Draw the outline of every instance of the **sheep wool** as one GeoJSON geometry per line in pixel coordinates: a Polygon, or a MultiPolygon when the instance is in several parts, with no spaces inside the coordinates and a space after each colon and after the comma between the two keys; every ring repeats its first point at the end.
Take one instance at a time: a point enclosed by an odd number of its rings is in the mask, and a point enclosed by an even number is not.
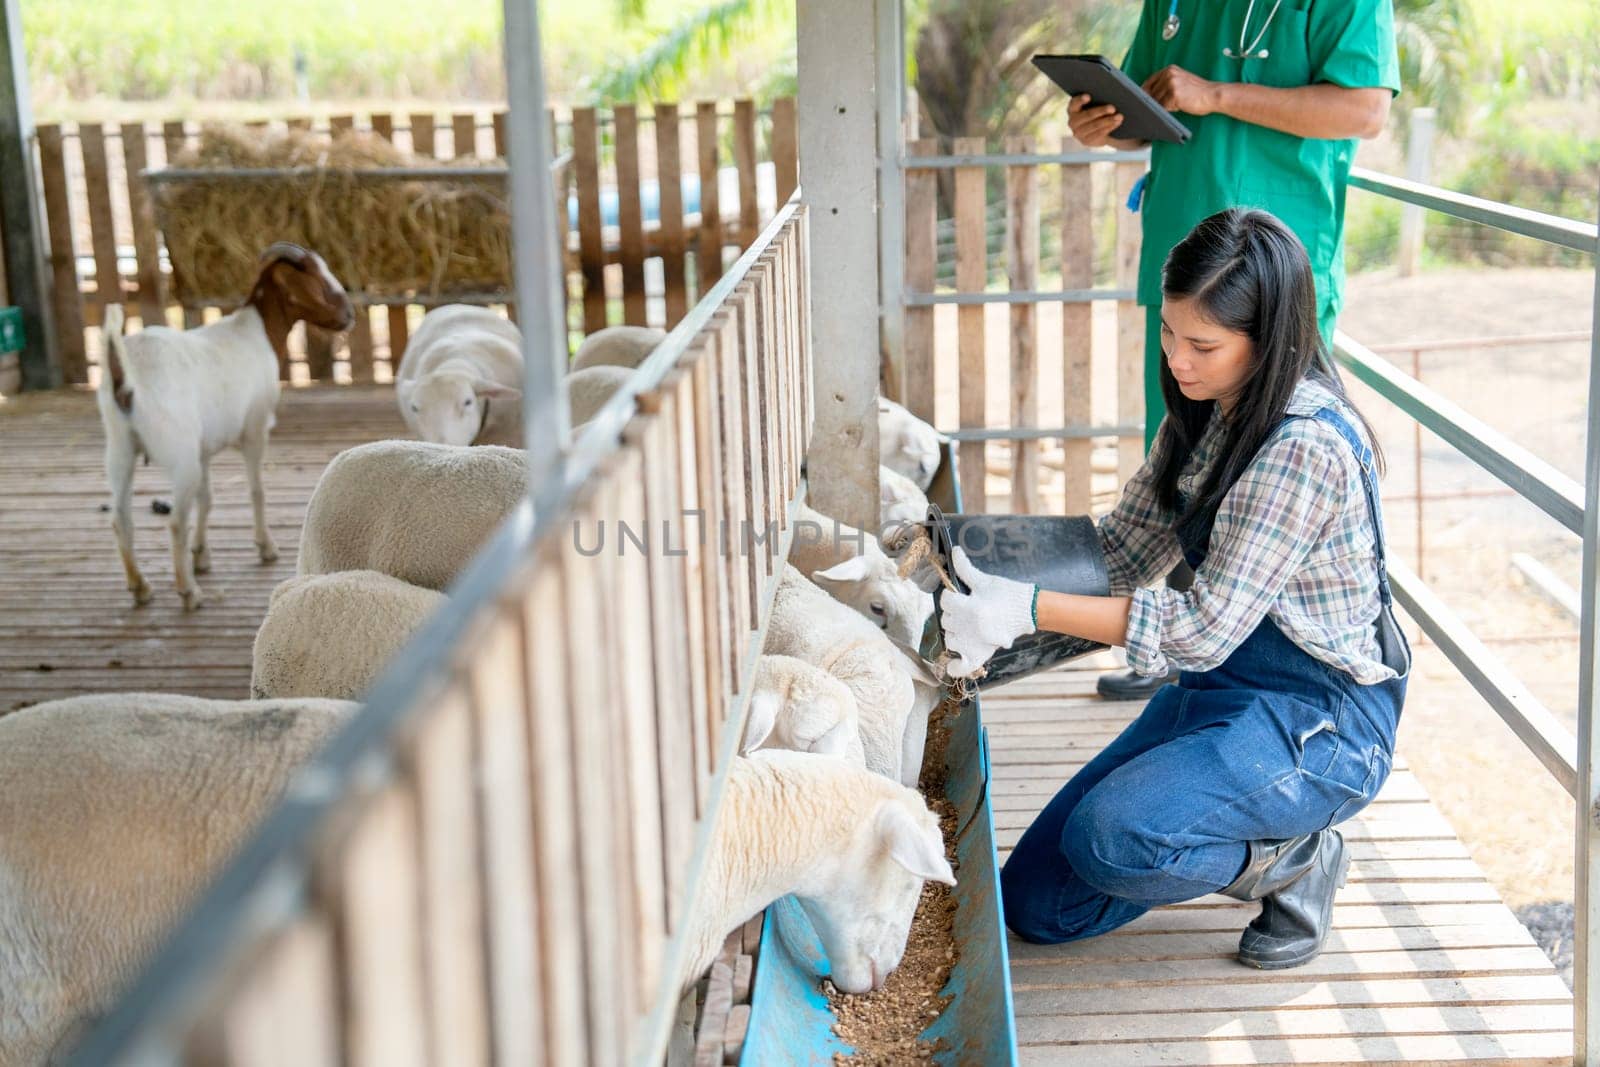
{"type": "Polygon", "coordinates": [[[0,1066],[40,1064],[76,1023],[106,1009],[119,989],[281,795],[294,772],[355,708],[350,703],[326,700],[224,701],[155,693],[130,693],[69,698],[34,706],[0,718],[0,944],[0,1066]]]}
{"type": "Polygon", "coordinates": [[[251,692],[253,698],[321,697],[352,700],[361,697],[387,663],[446,599],[444,595],[374,571],[360,570],[291,578],[275,588],[253,646],[251,692]]]}
{"type": "Polygon", "coordinates": [[[427,589],[444,590],[527,496],[526,453],[501,446],[456,446],[394,440],[357,446],[334,457],[319,480],[307,509],[297,568],[300,575],[371,569],[427,589]]]}

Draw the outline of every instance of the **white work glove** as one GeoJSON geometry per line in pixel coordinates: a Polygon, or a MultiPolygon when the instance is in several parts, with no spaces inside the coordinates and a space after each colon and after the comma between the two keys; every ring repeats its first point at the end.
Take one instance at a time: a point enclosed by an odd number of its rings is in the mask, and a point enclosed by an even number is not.
{"type": "Polygon", "coordinates": [[[953,657],[946,668],[953,677],[967,677],[975,673],[998,649],[1009,647],[1017,638],[1035,632],[1037,586],[986,573],[970,563],[964,550],[958,546],[953,549],[952,560],[955,573],[971,592],[967,594],[945,589],[940,600],[944,645],[953,657]]]}

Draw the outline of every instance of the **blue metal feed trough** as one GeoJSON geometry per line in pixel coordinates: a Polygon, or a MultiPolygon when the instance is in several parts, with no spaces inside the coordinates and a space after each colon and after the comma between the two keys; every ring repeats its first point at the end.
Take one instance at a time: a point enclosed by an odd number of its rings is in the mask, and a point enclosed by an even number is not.
{"type": "MultiPolygon", "coordinates": [[[[957,908],[953,931],[960,953],[944,992],[954,997],[948,1008],[919,1036],[944,1047],[933,1058],[947,1067],[1006,1067],[1017,1063],[1017,1047],[992,813],[989,797],[990,765],[977,701],[964,706],[954,721],[946,755],[946,795],[956,810],[957,908]]],[[[829,970],[821,945],[798,903],[786,896],[768,910],[758,958],[748,1030],[740,1062],[747,1067],[831,1065],[835,1053],[853,1051],[831,1030],[835,1021],[817,980],[829,970]]]]}

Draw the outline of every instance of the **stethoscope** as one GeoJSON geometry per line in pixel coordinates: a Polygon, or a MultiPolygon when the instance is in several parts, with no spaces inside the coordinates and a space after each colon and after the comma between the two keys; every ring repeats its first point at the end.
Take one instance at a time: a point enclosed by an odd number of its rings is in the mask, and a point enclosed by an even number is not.
{"type": "MultiPolygon", "coordinates": [[[[1253,12],[1255,0],[1249,0],[1245,15],[1240,27],[1239,46],[1237,51],[1230,46],[1226,46],[1221,50],[1226,57],[1237,59],[1267,59],[1270,54],[1269,49],[1257,49],[1283,0],[1275,0],[1272,9],[1256,35],[1246,48],[1245,39],[1253,12]]],[[[1181,24],[1177,11],[1178,0],[1170,0],[1169,14],[1162,32],[1163,40],[1172,40],[1178,32],[1181,24]]]]}

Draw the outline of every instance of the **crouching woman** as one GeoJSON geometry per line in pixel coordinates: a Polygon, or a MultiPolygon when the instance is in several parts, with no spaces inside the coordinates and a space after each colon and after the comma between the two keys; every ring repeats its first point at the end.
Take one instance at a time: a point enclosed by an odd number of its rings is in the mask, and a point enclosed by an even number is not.
{"type": "Polygon", "coordinates": [[[1157,907],[1216,893],[1263,904],[1238,945],[1240,962],[1260,968],[1294,968],[1320,952],[1349,859],[1337,825],[1369,804],[1389,774],[1411,656],[1392,614],[1377,482],[1378,456],[1368,426],[1346,396],[1319,334],[1312,272],[1303,246],[1283,224],[1262,211],[1228,210],[1204,220],[1169,254],[1163,275],[1161,383],[1168,409],[1149,459],[1098,527],[1115,596],[1063,595],[981,572],[957,550],[956,567],[971,593],[943,595],[942,620],[954,674],[971,673],[995,651],[1037,628],[1123,646],[1135,671],[1156,676],[1177,667],[1180,680],[1159,690],[1133,724],[1062,787],[1020,839],[1001,876],[1006,919],[1015,932],[1032,942],[1057,943],[1106,933],[1157,907]],[[1171,569],[1181,555],[1196,571],[1189,590],[1143,587],[1171,569]]]}

